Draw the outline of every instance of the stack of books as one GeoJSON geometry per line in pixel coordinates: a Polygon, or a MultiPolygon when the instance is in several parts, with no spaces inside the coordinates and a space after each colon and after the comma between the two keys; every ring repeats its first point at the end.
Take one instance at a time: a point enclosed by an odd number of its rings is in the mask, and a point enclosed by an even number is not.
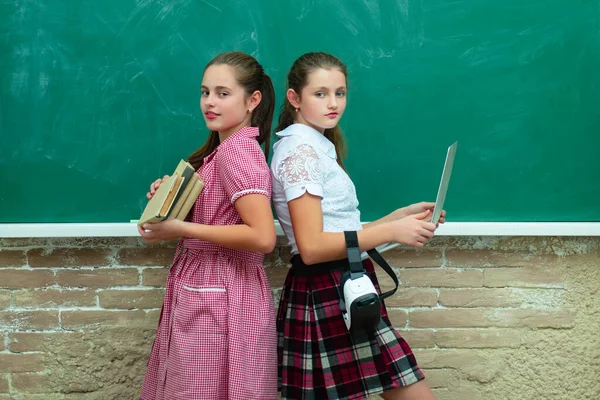
{"type": "Polygon", "coordinates": [[[181,160],[173,174],[159,186],[155,193],[146,206],[137,224],[156,223],[170,219],[175,219],[184,220],[190,211],[205,185],[193,168],[187,161],[181,160]]]}

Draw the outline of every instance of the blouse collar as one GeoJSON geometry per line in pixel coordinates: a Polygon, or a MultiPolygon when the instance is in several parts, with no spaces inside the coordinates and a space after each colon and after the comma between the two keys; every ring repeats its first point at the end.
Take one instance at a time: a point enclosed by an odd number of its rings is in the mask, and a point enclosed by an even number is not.
{"type": "Polygon", "coordinates": [[[205,164],[211,160],[215,155],[218,150],[225,144],[230,142],[234,142],[237,140],[244,138],[254,138],[259,136],[259,128],[257,127],[245,126],[228,137],[215,148],[209,155],[204,158],[204,162],[205,164]]]}
{"type": "Polygon", "coordinates": [[[298,136],[308,140],[309,143],[314,147],[322,151],[333,159],[337,158],[335,147],[332,142],[328,140],[325,136],[315,129],[304,124],[297,123],[289,126],[285,129],[275,134],[280,138],[294,136],[298,136]]]}

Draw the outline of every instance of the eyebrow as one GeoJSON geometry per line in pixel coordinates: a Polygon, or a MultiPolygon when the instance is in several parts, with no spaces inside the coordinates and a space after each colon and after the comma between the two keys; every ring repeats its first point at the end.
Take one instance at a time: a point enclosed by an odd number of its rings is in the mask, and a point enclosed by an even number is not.
{"type": "MultiPolygon", "coordinates": [[[[330,89],[324,86],[320,86],[322,87],[315,88],[314,90],[326,91],[330,89]]],[[[341,86],[335,89],[336,90],[346,90],[346,86],[341,86]]]]}
{"type": "MultiPolygon", "coordinates": [[[[217,90],[230,90],[231,92],[231,89],[225,86],[217,86],[216,85],[215,90],[219,91],[217,90]]],[[[207,86],[203,85],[201,85],[201,89],[210,89],[207,86]]]]}

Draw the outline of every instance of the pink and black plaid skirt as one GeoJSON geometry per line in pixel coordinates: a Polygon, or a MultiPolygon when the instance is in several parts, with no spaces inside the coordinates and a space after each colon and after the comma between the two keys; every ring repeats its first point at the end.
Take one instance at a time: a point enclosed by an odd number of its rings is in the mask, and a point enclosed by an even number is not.
{"type": "MultiPolygon", "coordinates": [[[[394,388],[409,385],[425,378],[408,344],[391,325],[385,307],[382,303],[380,324],[376,330],[360,336],[352,336],[346,328],[339,306],[340,295],[338,289],[345,261],[339,261],[309,266],[304,265],[299,256],[294,256],[292,268],[287,276],[277,315],[279,380],[282,399],[360,399],[387,391],[394,388]],[[306,268],[322,268],[326,271],[317,273],[307,272],[306,268]]],[[[362,263],[379,292],[379,287],[372,262],[368,259],[362,263]]]]}

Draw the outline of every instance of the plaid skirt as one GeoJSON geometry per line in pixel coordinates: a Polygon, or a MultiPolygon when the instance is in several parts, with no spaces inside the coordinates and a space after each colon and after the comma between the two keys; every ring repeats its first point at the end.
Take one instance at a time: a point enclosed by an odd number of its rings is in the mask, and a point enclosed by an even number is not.
{"type": "MultiPolygon", "coordinates": [[[[293,266],[287,276],[277,315],[279,382],[282,399],[313,399],[317,400],[332,399],[360,399],[381,393],[394,388],[409,385],[425,378],[408,344],[392,327],[384,304],[382,304],[380,324],[374,332],[364,333],[360,337],[351,335],[346,328],[339,306],[340,295],[338,289],[343,268],[316,274],[308,274],[297,272],[302,268],[320,268],[314,265],[297,268],[293,266]]],[[[380,292],[372,261],[364,260],[363,265],[378,291],[380,292]]]]}

